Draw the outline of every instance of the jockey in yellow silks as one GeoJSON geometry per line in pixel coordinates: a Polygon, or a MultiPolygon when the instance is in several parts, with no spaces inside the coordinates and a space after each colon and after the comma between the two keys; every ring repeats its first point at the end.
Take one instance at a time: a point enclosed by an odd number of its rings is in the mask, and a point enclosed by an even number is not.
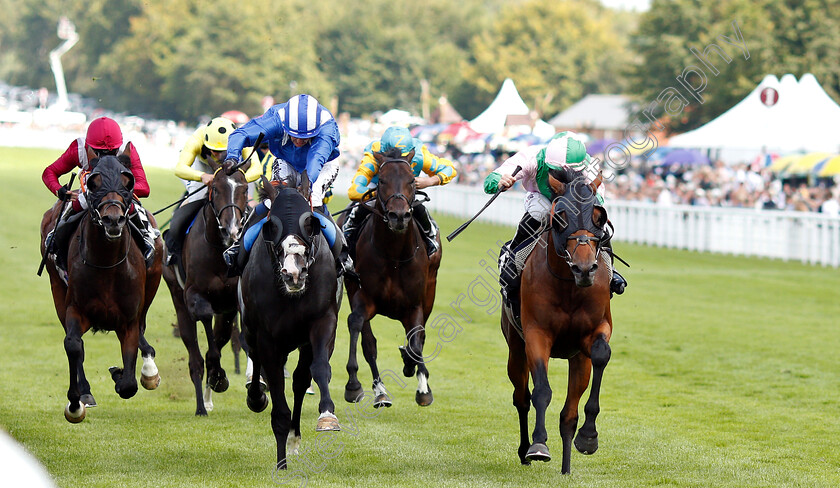
{"type": "MultiPolygon", "coordinates": [[[[400,148],[402,156],[407,156],[413,149],[415,153],[410,163],[415,179],[417,190],[432,186],[445,185],[454,179],[457,173],[450,160],[433,155],[419,139],[414,139],[405,127],[391,127],[385,131],[381,139],[370,143],[366,148],[361,163],[354,176],[348,192],[349,198],[354,201],[360,201],[365,193],[376,188],[379,179],[378,174],[379,164],[374,157],[374,153],[386,152],[394,148],[400,148]]],[[[422,231],[429,256],[438,251],[436,239],[438,228],[425,207],[421,204],[414,207],[413,215],[422,231]]],[[[351,252],[355,251],[355,243],[359,226],[368,213],[360,204],[352,209],[342,229],[351,252]]]]}
{"type": "MultiPolygon", "coordinates": [[[[207,189],[212,185],[215,169],[224,161],[227,150],[229,136],[237,128],[231,120],[221,117],[213,118],[207,125],[198,128],[188,139],[180,153],[179,158],[174,170],[175,175],[183,180],[188,194],[203,187],[204,189],[189,196],[173,213],[169,229],[163,234],[167,246],[167,265],[175,256],[179,256],[185,235],[188,228],[203,205],[207,195],[207,189]]],[[[246,179],[249,183],[258,180],[262,173],[262,166],[254,154],[250,160],[250,165],[245,172],[246,179]]],[[[242,148],[243,158],[248,157],[249,149],[242,148]]]]}

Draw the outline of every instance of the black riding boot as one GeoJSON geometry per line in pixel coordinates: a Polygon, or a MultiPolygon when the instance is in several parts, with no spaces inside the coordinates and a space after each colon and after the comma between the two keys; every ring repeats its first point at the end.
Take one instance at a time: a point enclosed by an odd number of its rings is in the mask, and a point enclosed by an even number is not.
{"type": "Polygon", "coordinates": [[[614,261],[613,252],[611,244],[611,239],[607,239],[602,245],[603,248],[608,251],[611,261],[611,265],[613,269],[612,278],[610,284],[611,299],[614,293],[620,295],[624,293],[625,289],[628,284],[624,277],[614,268],[614,261]]]}
{"type": "Polygon", "coordinates": [[[502,251],[500,258],[500,283],[502,287],[502,293],[509,302],[513,304],[516,315],[518,316],[519,304],[519,290],[521,282],[521,278],[515,252],[520,246],[530,239],[535,237],[541,225],[540,221],[532,217],[526,212],[519,224],[513,239],[506,244],[502,251]]]}
{"type": "Polygon", "coordinates": [[[173,213],[168,230],[164,231],[163,235],[167,250],[166,265],[177,264],[180,257],[187,229],[206,202],[207,201],[203,199],[188,203],[176,209],[173,213]]]}
{"type": "Polygon", "coordinates": [[[367,213],[362,208],[360,203],[350,210],[342,227],[342,231],[345,241],[345,250],[351,258],[355,258],[355,250],[359,229],[367,213]]]}
{"type": "Polygon", "coordinates": [[[437,226],[426,208],[422,204],[414,207],[413,215],[419,226],[423,234],[428,256],[430,257],[436,253],[439,249],[436,238],[437,238],[438,231],[437,226]]]}
{"type": "Polygon", "coordinates": [[[67,266],[66,261],[67,249],[70,238],[77,226],[81,212],[74,211],[72,204],[68,204],[62,214],[59,218],[55,228],[49,232],[45,239],[45,253],[53,262],[58,269],[66,275],[67,266]]]}
{"type": "Polygon", "coordinates": [[[241,248],[241,242],[247,231],[251,227],[268,213],[268,209],[264,205],[260,204],[250,213],[237,238],[230,247],[223,252],[223,258],[228,268],[227,277],[234,277],[239,276],[244,269],[248,258],[249,252],[241,248]]]}
{"type": "Polygon", "coordinates": [[[153,227],[148,219],[145,209],[135,202],[134,205],[135,211],[129,217],[129,221],[135,228],[137,232],[137,242],[140,248],[144,258],[146,267],[150,268],[154,262],[155,252],[155,242],[160,232],[153,227]]]}
{"type": "Polygon", "coordinates": [[[336,235],[331,251],[335,260],[337,276],[347,275],[348,276],[357,277],[354,266],[353,259],[349,256],[347,241],[342,229],[335,222],[325,205],[313,209],[318,213],[327,217],[334,227],[336,235]]]}

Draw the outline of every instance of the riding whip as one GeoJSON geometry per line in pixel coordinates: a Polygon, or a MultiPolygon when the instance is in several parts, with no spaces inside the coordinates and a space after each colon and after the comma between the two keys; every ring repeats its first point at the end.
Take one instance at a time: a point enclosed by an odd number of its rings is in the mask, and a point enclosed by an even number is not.
{"type": "MultiPolygon", "coordinates": [[[[489,200],[473,217],[463,224],[450,234],[447,236],[447,240],[451,242],[451,241],[476,219],[503,191],[497,191],[489,200]]],[[[514,176],[522,169],[521,166],[516,166],[511,176],[514,176]]]]}
{"type": "MultiPolygon", "coordinates": [[[[45,251],[39,266],[37,273],[38,276],[41,276],[46,263],[47,257],[51,250],[55,237],[55,232],[63,216],[67,204],[70,198],[67,198],[63,200],[58,217],[52,231],[49,235],[49,240],[45,244],[45,251]]],[[[67,186],[68,190],[73,187],[72,186],[77,173],[72,172],[69,182],[67,186]]]]}

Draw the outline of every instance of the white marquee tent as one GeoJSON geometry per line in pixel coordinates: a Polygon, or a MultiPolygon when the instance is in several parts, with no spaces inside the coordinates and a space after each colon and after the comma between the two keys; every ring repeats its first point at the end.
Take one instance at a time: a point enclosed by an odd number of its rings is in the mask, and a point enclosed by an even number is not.
{"type": "MultiPolygon", "coordinates": [[[[530,111],[518,92],[513,81],[509,78],[504,80],[501,88],[494,100],[483,112],[469,122],[471,128],[477,132],[498,134],[504,132],[508,115],[529,115],[530,111]]],[[[555,132],[554,127],[541,119],[536,121],[532,131],[534,135],[543,138],[551,137],[555,132]]]]}
{"type": "Polygon", "coordinates": [[[746,156],[746,152],[777,152],[816,151],[837,152],[840,148],[840,106],[829,97],[812,74],[807,73],[798,82],[792,74],[786,74],[780,80],[770,74],[743,100],[718,117],[699,128],[673,137],[668,142],[669,146],[677,147],[727,150],[731,153],[738,152],[746,156]]]}

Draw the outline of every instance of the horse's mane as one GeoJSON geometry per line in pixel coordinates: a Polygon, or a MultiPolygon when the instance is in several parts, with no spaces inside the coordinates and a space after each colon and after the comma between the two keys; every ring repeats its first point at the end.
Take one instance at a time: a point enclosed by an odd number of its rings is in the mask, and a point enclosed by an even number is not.
{"type": "Polygon", "coordinates": [[[402,156],[401,149],[399,148],[395,147],[381,153],[385,158],[392,159],[406,159],[402,156]]]}
{"type": "Polygon", "coordinates": [[[577,171],[569,167],[567,167],[560,169],[549,169],[549,174],[556,179],[561,182],[567,184],[571,183],[578,178],[583,178],[584,174],[582,170],[581,171],[577,171]]]}

